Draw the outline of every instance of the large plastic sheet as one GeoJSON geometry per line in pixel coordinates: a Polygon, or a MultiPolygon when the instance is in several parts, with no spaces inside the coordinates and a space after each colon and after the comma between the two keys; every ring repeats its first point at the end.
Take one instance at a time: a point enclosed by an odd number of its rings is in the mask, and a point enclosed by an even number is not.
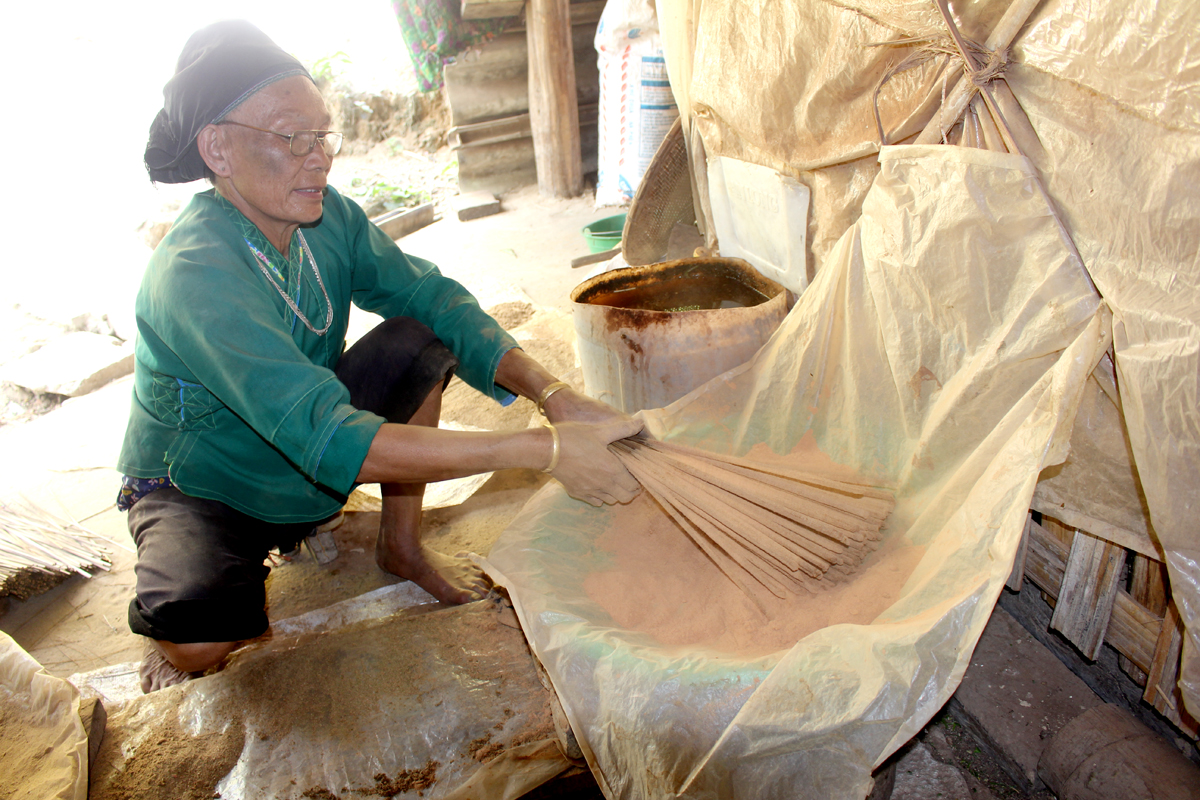
{"type": "Polygon", "coordinates": [[[88,741],[79,714],[80,699],[78,691],[64,680],[51,676],[7,634],[0,632],[0,792],[9,800],[86,800],[88,792],[88,741]]]}
{"type": "MultiPolygon", "coordinates": [[[[1200,194],[1200,37],[1200,5],[1190,0],[1044,0],[1014,40],[1006,79],[1043,146],[1034,161],[1081,255],[1113,313],[1113,351],[1096,384],[1110,382],[1116,392],[1104,399],[1099,384],[1089,388],[1087,423],[1074,433],[1072,460],[1047,476],[1048,485],[1038,490],[1033,506],[1046,511],[1056,505],[1065,521],[1167,561],[1173,598],[1187,630],[1180,683],[1189,711],[1200,717],[1200,533],[1192,521],[1200,500],[1200,194]]],[[[874,91],[885,69],[911,53],[909,47],[871,45],[946,31],[931,1],[806,0],[774,5],[752,0],[659,0],[658,7],[673,86],[695,156],[738,158],[775,169],[809,186],[814,198],[808,233],[810,275],[834,263],[840,237],[856,219],[877,171],[874,91]]],[[[943,90],[939,61],[932,61],[885,84],[878,97],[882,125],[893,144],[916,132],[929,118],[943,90]]],[[[1009,5],[1009,0],[979,0],[952,5],[963,34],[983,42],[1009,5]]]]}
{"type": "Polygon", "coordinates": [[[1040,469],[1061,461],[1084,384],[1108,345],[1109,315],[1066,246],[1026,159],[977,150],[905,146],[886,149],[860,220],[845,234],[816,280],[754,360],[704,385],[665,409],[643,412],[655,436],[738,455],[761,443],[786,454],[809,432],[826,455],[895,490],[898,503],[884,534],[927,549],[896,602],[869,625],[834,625],[810,634],[788,650],[751,661],[658,647],[644,635],[621,629],[581,588],[589,571],[605,561],[595,542],[613,512],[582,506],[552,485],[534,498],[493,549],[489,566],[510,590],[530,644],[548,673],[608,798],[851,798],[868,793],[871,770],[927,723],[955,689],[1009,572],[1040,469]]]}

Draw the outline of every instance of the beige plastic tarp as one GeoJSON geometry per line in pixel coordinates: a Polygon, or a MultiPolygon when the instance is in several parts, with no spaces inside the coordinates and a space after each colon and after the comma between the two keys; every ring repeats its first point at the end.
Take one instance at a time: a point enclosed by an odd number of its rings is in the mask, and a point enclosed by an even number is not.
{"type": "MultiPolygon", "coordinates": [[[[1033,508],[1167,562],[1173,598],[1186,628],[1180,689],[1193,716],[1200,716],[1200,532],[1195,520],[1200,503],[1200,154],[1200,4],[1190,0],[1044,0],[1015,38],[1006,79],[1042,144],[1033,161],[1100,291],[1112,309],[1113,350],[1088,385],[1067,463],[1047,473],[1032,500],[1033,508]]],[[[947,30],[931,1],[801,0],[781,4],[750,0],[657,0],[669,70],[694,155],[728,156],[774,168],[807,184],[814,194],[808,234],[810,275],[828,268],[843,232],[855,221],[878,168],[873,154],[878,146],[872,98],[883,70],[909,54],[912,48],[868,46],[947,30]]],[[[880,119],[891,143],[918,132],[941,100],[940,61],[933,61],[886,84],[879,94],[880,119]]],[[[1008,0],[977,0],[952,4],[962,33],[982,43],[1009,6],[1008,0]]]]}
{"type": "Polygon", "coordinates": [[[510,610],[491,602],[431,610],[429,594],[403,582],[272,625],[272,637],[238,652],[230,665],[216,673],[110,706],[104,742],[96,758],[90,791],[92,800],[175,800],[182,795],[171,776],[187,776],[190,795],[210,785],[222,800],[292,800],[303,797],[423,797],[429,800],[516,800],[570,767],[550,722],[550,696],[539,677],[510,610]]]}
{"type": "Polygon", "coordinates": [[[88,792],[88,740],[79,715],[80,699],[78,691],[70,683],[50,675],[7,634],[0,632],[0,791],[7,800],[86,800],[88,792]]]}
{"type": "Polygon", "coordinates": [[[590,569],[606,560],[595,542],[612,512],[581,505],[552,484],[534,498],[493,549],[490,568],[511,591],[526,635],[552,681],[595,773],[609,798],[849,798],[866,796],[872,769],[922,727],[953,693],[1011,568],[1038,473],[1064,457],[1072,420],[1087,378],[1109,344],[1110,317],[1065,244],[1025,158],[963,148],[902,146],[886,149],[859,221],[842,237],[810,287],[755,360],[713,380],[665,409],[643,413],[656,436],[737,455],[762,442],[784,454],[810,430],[823,453],[896,491],[898,503],[884,533],[927,548],[898,601],[869,625],[834,625],[816,632],[781,653],[752,661],[660,648],[636,632],[622,630],[581,588],[590,569]]]}

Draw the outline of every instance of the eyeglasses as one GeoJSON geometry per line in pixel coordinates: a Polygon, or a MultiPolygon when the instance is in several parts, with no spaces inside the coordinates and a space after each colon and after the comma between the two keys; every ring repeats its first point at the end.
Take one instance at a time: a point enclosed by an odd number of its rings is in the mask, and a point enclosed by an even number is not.
{"type": "Polygon", "coordinates": [[[230,124],[277,136],[288,140],[291,154],[298,157],[306,156],[313,151],[319,141],[326,155],[330,157],[337,155],[340,150],[344,137],[341,132],[318,130],[310,130],[296,131],[289,135],[230,120],[223,120],[215,124],[230,124]]]}

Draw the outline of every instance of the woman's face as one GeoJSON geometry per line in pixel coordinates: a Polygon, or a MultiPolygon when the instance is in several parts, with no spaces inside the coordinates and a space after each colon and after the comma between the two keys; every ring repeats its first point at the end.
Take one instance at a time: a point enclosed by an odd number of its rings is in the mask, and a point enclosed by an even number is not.
{"type": "MultiPolygon", "coordinates": [[[[322,215],[323,195],[332,161],[319,144],[306,156],[293,156],[288,140],[272,134],[235,125],[220,125],[220,134],[226,138],[226,155],[229,174],[218,179],[218,188],[286,255],[291,235],[298,225],[316,222],[322,215]]],[[[330,116],[316,87],[305,76],[293,76],[275,82],[257,93],[228,115],[227,120],[284,134],[302,130],[326,130],[330,123],[330,116]]]]}

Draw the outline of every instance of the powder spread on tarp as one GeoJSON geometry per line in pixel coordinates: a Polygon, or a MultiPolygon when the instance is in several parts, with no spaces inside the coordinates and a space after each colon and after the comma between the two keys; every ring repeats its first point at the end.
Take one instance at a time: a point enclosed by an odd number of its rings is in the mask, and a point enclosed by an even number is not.
{"type": "Polygon", "coordinates": [[[428,760],[424,766],[418,769],[403,770],[391,778],[385,773],[377,773],[374,777],[375,785],[368,790],[381,797],[392,798],[399,794],[415,791],[422,796],[424,791],[434,785],[436,781],[437,770],[440,765],[438,761],[428,760]]]}
{"type": "MultiPolygon", "coordinates": [[[[141,742],[126,761],[117,755],[123,743],[118,737],[105,736],[96,761],[99,774],[92,776],[89,800],[143,800],[147,798],[170,797],[176,800],[213,800],[218,783],[237,763],[243,749],[244,729],[236,718],[225,732],[185,737],[173,715],[164,715],[147,739],[141,742]]],[[[121,725],[120,717],[113,717],[109,725],[121,725]]]]}
{"type": "MultiPolygon", "coordinates": [[[[784,650],[816,630],[839,623],[867,624],[892,604],[924,552],[923,548],[887,539],[850,574],[837,581],[826,581],[821,591],[780,598],[760,596],[765,614],[698,549],[645,491],[634,502],[615,509],[608,527],[596,544],[614,555],[613,563],[590,574],[583,583],[586,594],[608,612],[617,627],[650,635],[658,644],[668,647],[700,647],[742,657],[754,657],[784,650]]],[[[851,479],[855,473],[828,460],[808,437],[788,456],[777,456],[763,446],[752,449],[748,457],[821,473],[834,478],[851,479]]]]}
{"type": "Polygon", "coordinates": [[[92,784],[92,797],[108,800],[213,800],[217,787],[236,765],[250,774],[262,769],[276,774],[269,796],[279,800],[342,800],[419,795],[437,791],[437,784],[463,779],[463,761],[473,757],[487,732],[488,759],[530,741],[555,737],[549,694],[537,677],[536,668],[511,610],[494,602],[469,604],[418,615],[399,615],[278,639],[245,649],[224,672],[142,698],[111,716],[92,784]],[[310,768],[333,754],[351,764],[379,764],[343,781],[325,782],[323,770],[310,768]],[[197,735],[181,729],[177,710],[197,703],[201,692],[205,729],[219,726],[223,732],[197,735]],[[398,765],[392,755],[397,749],[409,752],[398,765]],[[437,750],[415,753],[433,739],[437,750]],[[295,766],[275,771],[280,762],[295,762],[295,766]],[[388,743],[391,731],[404,746],[388,743]]]}
{"type": "Polygon", "coordinates": [[[306,790],[302,793],[301,797],[311,800],[341,800],[338,796],[327,789],[323,787],[313,787],[306,790]]]}

